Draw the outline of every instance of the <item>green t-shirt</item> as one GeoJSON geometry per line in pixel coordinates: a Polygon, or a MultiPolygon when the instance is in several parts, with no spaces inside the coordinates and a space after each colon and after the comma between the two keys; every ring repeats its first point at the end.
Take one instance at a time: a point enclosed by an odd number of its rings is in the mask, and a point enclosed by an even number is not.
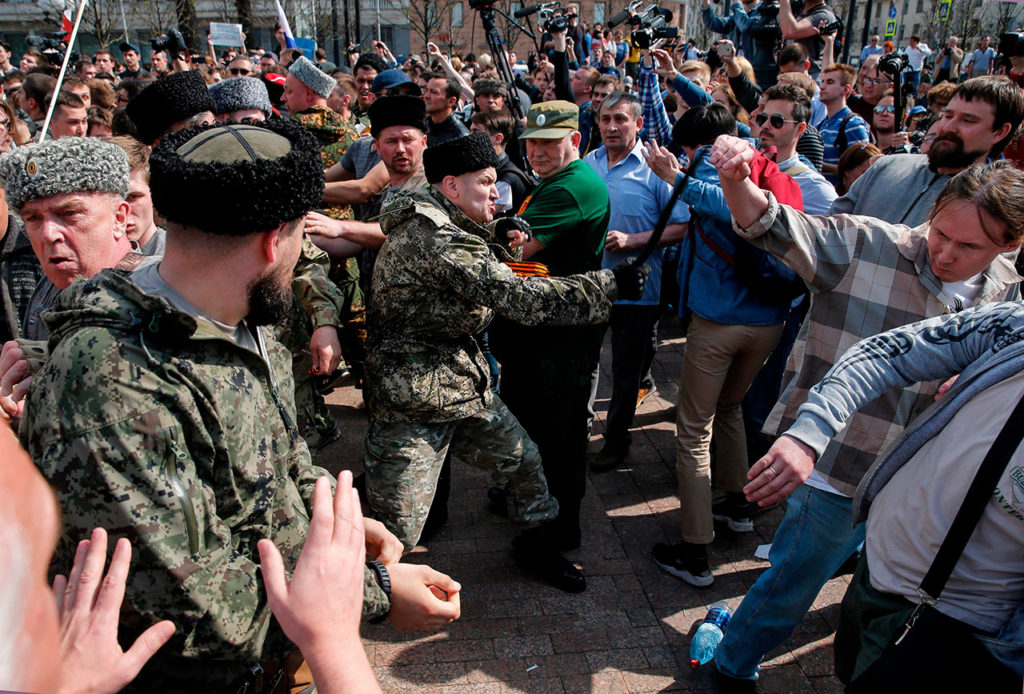
{"type": "Polygon", "coordinates": [[[610,214],[609,196],[605,184],[589,165],[580,160],[575,160],[554,176],[543,180],[523,204],[519,215],[532,226],[534,238],[544,245],[544,249],[529,259],[547,265],[552,276],[564,276],[600,269],[603,246],[610,214]]]}
{"type": "MultiPolygon", "coordinates": [[[[610,215],[609,197],[605,184],[589,165],[576,159],[554,176],[543,180],[521,206],[519,215],[531,225],[534,237],[546,246],[528,260],[541,263],[547,266],[551,276],[566,276],[600,269],[604,242],[610,215]]],[[[545,355],[570,355],[595,361],[599,355],[605,324],[561,327],[545,326],[527,327],[499,318],[491,325],[491,346],[498,359],[504,363],[511,359],[543,359],[545,355]]]]}

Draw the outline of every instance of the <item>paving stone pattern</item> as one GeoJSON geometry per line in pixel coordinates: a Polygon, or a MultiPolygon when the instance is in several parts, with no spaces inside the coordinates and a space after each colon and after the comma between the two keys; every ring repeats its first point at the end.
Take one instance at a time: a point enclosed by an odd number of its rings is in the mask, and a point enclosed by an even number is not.
{"type": "MultiPolygon", "coordinates": [[[[384,691],[492,694],[509,692],[606,694],[679,691],[715,692],[716,684],[711,668],[689,669],[688,644],[711,603],[724,598],[734,609],[767,563],[753,557],[755,546],[770,541],[783,512],[776,508],[755,518],[755,533],[735,534],[721,525],[709,555],[716,582],[707,589],[695,589],[658,569],[649,555],[653,543],[678,540],[673,408],[685,339],[676,318],[663,322],[658,355],[653,368],[658,390],[637,411],[631,455],[621,470],[591,475],[583,508],[584,545],[566,556],[583,566],[589,583],[585,594],[569,595],[525,577],[511,559],[509,544],[516,528],[487,509],[487,475],[458,461],[454,467],[449,522],[429,545],[410,554],[407,560],[427,563],[462,583],[462,618],[440,634],[400,634],[386,624],[365,626],[361,632],[368,655],[384,691]]],[[[849,577],[830,580],[796,634],[766,659],[759,684],[761,693],[842,692],[842,685],[832,674],[832,635],[849,577]]],[[[359,391],[348,385],[327,397],[345,435],[321,453],[319,462],[335,472],[345,467],[360,472],[365,420],[359,391]]],[[[610,395],[610,346],[606,339],[591,448],[597,450],[610,395]]]]}

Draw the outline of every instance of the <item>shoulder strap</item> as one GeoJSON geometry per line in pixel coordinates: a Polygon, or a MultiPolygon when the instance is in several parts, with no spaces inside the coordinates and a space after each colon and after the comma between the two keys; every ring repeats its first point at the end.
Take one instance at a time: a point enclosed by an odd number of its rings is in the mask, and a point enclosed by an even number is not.
{"type": "Polygon", "coordinates": [[[954,568],[969,540],[1010,458],[1024,439],[1024,397],[1018,403],[988,451],[972,482],[952,524],[920,586],[919,592],[923,593],[922,598],[937,601],[954,568]]]}
{"type": "Polygon", "coordinates": [[[735,267],[735,259],[716,243],[711,239],[705,235],[696,219],[696,216],[691,216],[691,221],[698,234],[703,241],[716,255],[730,266],[735,267]]]}
{"type": "Polygon", "coordinates": [[[803,164],[797,164],[783,171],[786,174],[792,177],[804,173],[808,172],[812,169],[803,164]]]}
{"type": "Polygon", "coordinates": [[[848,123],[855,114],[851,111],[842,120],[839,126],[838,133],[835,142],[840,156],[844,153],[848,145],[848,139],[845,132],[845,128],[848,123]]]}

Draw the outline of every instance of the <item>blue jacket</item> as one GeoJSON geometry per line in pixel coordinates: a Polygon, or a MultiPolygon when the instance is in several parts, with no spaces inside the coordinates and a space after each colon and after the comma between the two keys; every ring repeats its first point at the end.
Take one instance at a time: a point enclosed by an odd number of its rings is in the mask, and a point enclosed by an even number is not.
{"type": "Polygon", "coordinates": [[[681,314],[687,309],[706,319],[729,325],[774,325],[785,321],[789,308],[789,302],[768,303],[749,289],[737,276],[732,266],[706,242],[705,237],[726,254],[733,257],[738,244],[747,243],[735,234],[732,227],[732,218],[725,201],[716,169],[706,159],[711,146],[704,146],[697,150],[698,165],[682,194],[680,199],[691,207],[691,229],[682,243],[678,273],[680,292],[679,306],[681,314]]]}

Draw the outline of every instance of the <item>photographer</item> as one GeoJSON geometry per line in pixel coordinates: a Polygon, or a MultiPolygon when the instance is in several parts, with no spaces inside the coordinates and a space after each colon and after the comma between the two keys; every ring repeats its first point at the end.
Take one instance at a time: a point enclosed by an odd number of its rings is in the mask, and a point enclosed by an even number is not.
{"type": "Polygon", "coordinates": [[[949,38],[947,42],[947,46],[942,49],[940,53],[940,59],[936,60],[934,70],[932,83],[936,84],[943,81],[959,81],[960,68],[964,57],[964,52],[958,45],[959,38],[954,36],[949,38]]]}
{"type": "Polygon", "coordinates": [[[817,81],[821,73],[821,61],[824,48],[824,40],[819,32],[819,26],[836,22],[836,15],[826,6],[826,0],[807,0],[799,16],[793,15],[792,0],[780,0],[779,21],[783,39],[796,41],[806,48],[811,64],[809,72],[810,76],[817,81]]]}
{"type": "Polygon", "coordinates": [[[915,35],[910,38],[908,47],[905,52],[908,60],[908,65],[905,69],[903,74],[905,82],[913,86],[913,93],[916,97],[918,87],[920,82],[921,74],[925,58],[932,55],[932,51],[927,44],[921,43],[919,37],[915,35]]]}
{"type": "Polygon", "coordinates": [[[733,33],[732,42],[739,46],[742,54],[751,62],[758,86],[763,90],[774,84],[778,69],[775,58],[775,47],[779,39],[778,6],[777,0],[764,3],[758,2],[732,3],[732,16],[726,19],[715,17],[709,5],[709,0],[703,0],[702,17],[706,26],[712,31],[722,34],[733,33]]]}

